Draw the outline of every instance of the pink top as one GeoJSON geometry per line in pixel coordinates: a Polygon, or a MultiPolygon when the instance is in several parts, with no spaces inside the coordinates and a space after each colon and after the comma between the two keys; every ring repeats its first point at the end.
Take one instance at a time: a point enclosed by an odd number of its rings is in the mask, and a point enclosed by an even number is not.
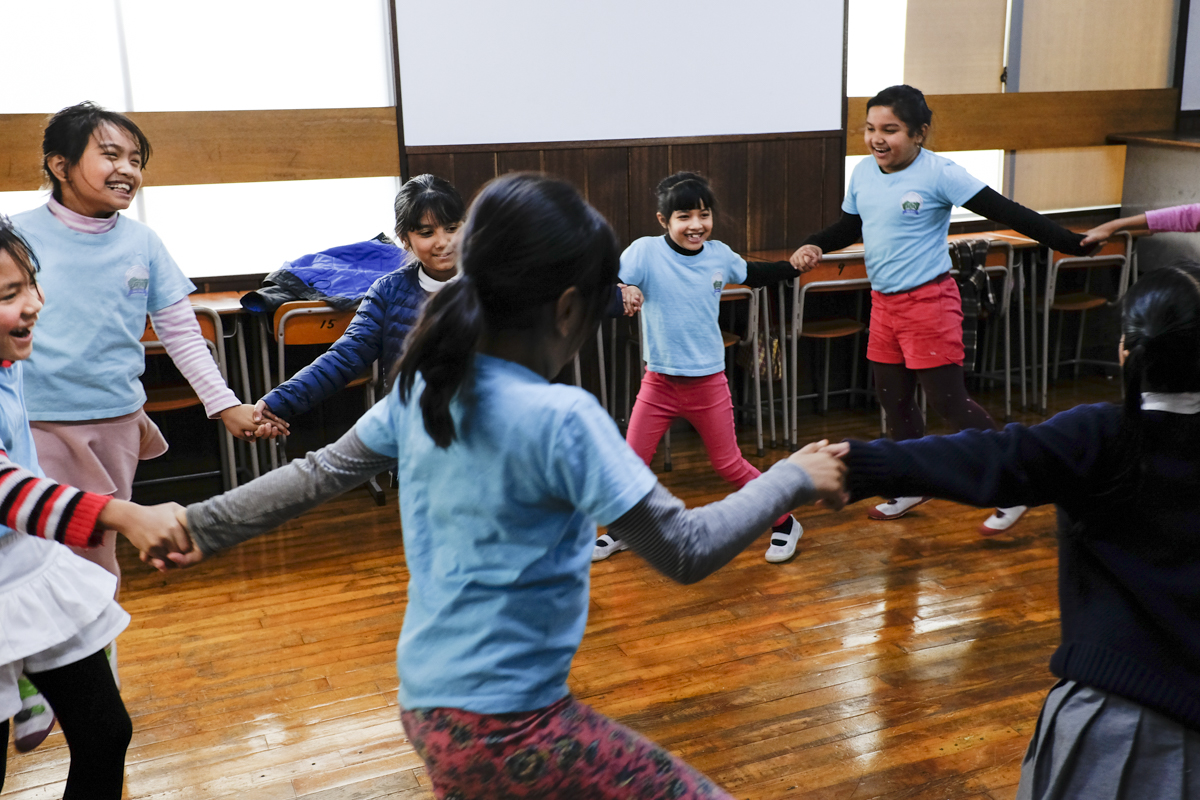
{"type": "Polygon", "coordinates": [[[1151,231],[1176,232],[1196,232],[1200,227],[1200,204],[1190,204],[1147,211],[1145,215],[1147,220],[1147,225],[1151,231]]]}
{"type": "MultiPolygon", "coordinates": [[[[211,418],[217,418],[221,411],[242,403],[228,387],[209,351],[188,298],[183,298],[175,304],[150,314],[156,334],[177,367],[193,388],[205,407],[206,414],[211,418]]],[[[89,234],[105,233],[113,229],[119,217],[117,212],[106,218],[94,218],[79,214],[66,207],[52,196],[47,201],[51,213],[71,230],[89,234]]]]}

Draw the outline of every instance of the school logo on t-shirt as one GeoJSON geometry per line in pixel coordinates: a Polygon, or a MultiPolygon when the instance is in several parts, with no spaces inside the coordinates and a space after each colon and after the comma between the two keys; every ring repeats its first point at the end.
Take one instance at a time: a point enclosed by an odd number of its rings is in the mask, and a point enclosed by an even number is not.
{"type": "Polygon", "coordinates": [[[920,208],[923,203],[923,198],[918,192],[911,191],[904,194],[901,198],[901,211],[902,215],[912,214],[918,216],[920,208]]]}
{"type": "Polygon", "coordinates": [[[137,295],[148,296],[149,284],[149,273],[147,267],[139,265],[128,268],[125,274],[125,281],[127,289],[127,296],[132,297],[137,295]]]}
{"type": "Polygon", "coordinates": [[[712,286],[714,295],[720,295],[724,285],[724,274],[718,271],[712,274],[712,286]]]}

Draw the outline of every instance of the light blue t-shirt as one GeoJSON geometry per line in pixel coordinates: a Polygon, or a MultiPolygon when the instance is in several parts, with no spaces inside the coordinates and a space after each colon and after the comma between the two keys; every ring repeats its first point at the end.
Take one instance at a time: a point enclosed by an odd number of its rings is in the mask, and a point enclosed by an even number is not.
{"type": "Polygon", "coordinates": [[[717,241],[707,240],[698,256],[685,256],[672,249],[663,236],[636,239],[621,255],[619,276],[622,283],[636,286],[645,294],[642,312],[645,335],[642,344],[642,355],[650,370],[662,374],[680,376],[705,376],[722,372],[725,367],[724,348],[718,322],[720,295],[725,284],[745,282],[747,272],[746,262],[726,245],[717,241]]]}
{"type": "Polygon", "coordinates": [[[111,231],[95,234],[73,231],[53,216],[47,205],[13,216],[15,226],[32,248],[42,268],[37,278],[47,297],[36,328],[33,350],[26,368],[26,399],[32,420],[67,421],[106,419],[138,411],[146,400],[139,377],[145,369],[144,349],[140,341],[145,329],[147,314],[169,307],[196,289],[168,253],[158,236],[149,227],[121,215],[111,231]]]}
{"type": "Polygon", "coordinates": [[[885,293],[906,291],[927,282],[951,269],[946,240],[952,207],[961,206],[987,185],[948,159],[922,148],[911,165],[897,173],[884,173],[870,156],[855,167],[842,207],[843,211],[862,216],[866,272],[874,290],[885,293]]]}
{"type": "Polygon", "coordinates": [[[477,354],[471,386],[450,404],[457,437],[447,449],[438,448],[425,431],[418,400],[425,385],[419,375],[407,405],[394,390],[357,422],[355,430],[365,446],[381,454],[396,457],[405,556],[410,575],[408,604],[398,647],[399,699],[404,708],[452,707],[487,714],[527,711],[547,706],[567,695],[566,674],[584,633],[589,601],[589,574],[597,524],[606,525],[624,514],[651,491],[657,479],[623,440],[615,424],[588,392],[575,387],[555,384],[512,362],[477,354]],[[467,406],[460,399],[464,393],[473,400],[467,406]]]}
{"type": "MultiPolygon", "coordinates": [[[[15,362],[7,367],[0,366],[0,446],[8,455],[9,460],[25,468],[40,477],[45,476],[39,465],[23,398],[22,362],[15,362]]],[[[17,532],[11,528],[0,525],[0,537],[17,532]]]]}

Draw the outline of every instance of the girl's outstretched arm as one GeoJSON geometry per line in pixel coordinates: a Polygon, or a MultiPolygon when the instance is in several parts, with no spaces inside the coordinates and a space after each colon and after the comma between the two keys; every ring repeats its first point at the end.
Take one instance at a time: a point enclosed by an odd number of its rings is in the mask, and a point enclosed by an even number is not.
{"type": "MultiPolygon", "coordinates": [[[[1147,214],[1140,214],[1133,216],[1113,220],[1096,227],[1086,232],[1082,245],[1087,246],[1102,243],[1120,230],[1131,228],[1147,228],[1147,214]]],[[[1171,209],[1163,209],[1166,211],[1171,209]]]]}
{"type": "Polygon", "coordinates": [[[820,451],[828,442],[818,442],[806,446],[724,499],[696,509],[687,509],[682,502],[659,484],[627,512],[608,526],[609,534],[626,542],[657,569],[678,582],[687,584],[699,581],[728,562],[761,535],[779,515],[797,506],[821,499],[830,507],[840,508],[845,499],[843,492],[844,467],[836,458],[820,451]]]}
{"type": "Polygon", "coordinates": [[[269,531],[281,524],[395,466],[396,459],[377,453],[366,446],[353,428],[337,441],[226,493],[186,507],[187,528],[198,551],[193,557],[173,559],[177,565],[185,565],[269,531]]]}
{"type": "Polygon", "coordinates": [[[1031,506],[1083,497],[1097,490],[1092,472],[1105,456],[1105,444],[1115,439],[1120,423],[1121,408],[1110,403],[1075,407],[1031,428],[1013,423],[1000,431],[968,429],[949,436],[932,436],[898,442],[879,440],[871,442],[851,441],[843,459],[848,467],[847,485],[852,502],[866,497],[931,495],[980,507],[1031,506]]]}
{"type": "Polygon", "coordinates": [[[823,253],[839,250],[862,240],[862,216],[843,211],[838,221],[823,230],[809,236],[790,258],[791,265],[803,272],[816,267],[823,253]]]}
{"type": "Polygon", "coordinates": [[[989,187],[985,187],[963,204],[967,210],[991,220],[1007,225],[1014,230],[1060,252],[1075,256],[1086,256],[1090,248],[1083,246],[1083,234],[1073,233],[1044,216],[1001,195],[989,187]]]}

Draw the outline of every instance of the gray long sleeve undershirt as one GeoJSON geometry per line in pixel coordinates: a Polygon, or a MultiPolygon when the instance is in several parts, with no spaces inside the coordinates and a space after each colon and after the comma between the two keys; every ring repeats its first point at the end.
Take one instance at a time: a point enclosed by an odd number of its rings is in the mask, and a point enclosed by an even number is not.
{"type": "MultiPolygon", "coordinates": [[[[608,527],[613,537],[625,539],[632,548],[663,573],[681,583],[694,583],[724,565],[761,534],[782,512],[815,499],[814,487],[806,471],[785,460],[725,499],[691,510],[658,483],[638,504],[608,527]]],[[[194,542],[206,556],[253,538],[395,466],[396,460],[380,455],[366,446],[352,429],[336,442],[231,491],[187,508],[188,525],[194,542]]]]}

